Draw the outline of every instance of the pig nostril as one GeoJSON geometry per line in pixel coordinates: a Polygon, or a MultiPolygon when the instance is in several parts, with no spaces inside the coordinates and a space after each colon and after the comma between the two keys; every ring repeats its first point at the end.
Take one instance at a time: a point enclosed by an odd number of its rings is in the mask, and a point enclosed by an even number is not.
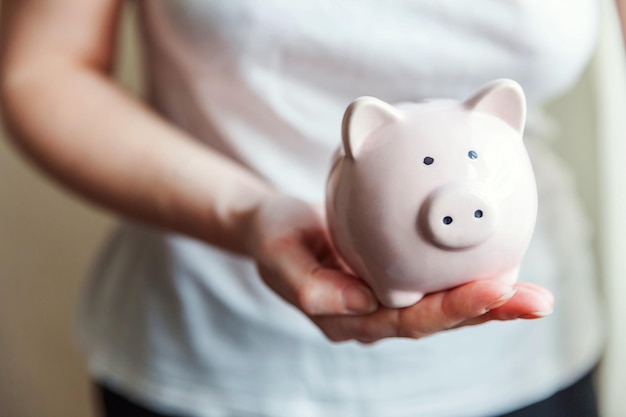
{"type": "Polygon", "coordinates": [[[443,219],[443,223],[447,225],[451,224],[453,221],[452,217],[448,216],[445,216],[443,219]]]}
{"type": "Polygon", "coordinates": [[[481,210],[476,210],[474,213],[474,217],[477,218],[482,218],[483,216],[483,211],[481,210]]]}

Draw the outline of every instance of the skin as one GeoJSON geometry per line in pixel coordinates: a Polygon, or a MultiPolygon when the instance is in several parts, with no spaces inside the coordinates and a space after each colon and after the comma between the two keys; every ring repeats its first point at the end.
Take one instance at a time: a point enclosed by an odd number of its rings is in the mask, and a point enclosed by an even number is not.
{"type": "Polygon", "coordinates": [[[481,281],[428,295],[414,306],[402,309],[380,308],[368,287],[355,277],[342,271],[330,247],[321,208],[281,193],[246,169],[198,142],[120,88],[110,77],[114,54],[116,26],[120,10],[119,0],[5,0],[3,6],[0,94],[5,121],[16,146],[42,170],[81,196],[120,215],[193,237],[253,259],[266,284],[309,317],[329,339],[334,341],[357,340],[368,344],[387,337],[419,338],[446,330],[493,320],[534,319],[550,314],[553,307],[553,296],[545,289],[526,282],[512,286],[497,282],[481,281]]]}

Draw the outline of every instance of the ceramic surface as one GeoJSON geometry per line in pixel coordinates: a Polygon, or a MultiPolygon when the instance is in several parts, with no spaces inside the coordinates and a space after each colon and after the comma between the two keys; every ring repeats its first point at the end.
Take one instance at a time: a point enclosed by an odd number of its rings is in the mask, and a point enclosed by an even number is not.
{"type": "Polygon", "coordinates": [[[372,97],[360,97],[349,106],[344,116],[342,136],[343,143],[336,156],[327,183],[327,216],[330,232],[336,249],[348,266],[371,286],[383,304],[390,307],[405,307],[418,302],[425,294],[449,288],[477,279],[497,279],[512,283],[516,281],[520,264],[527,248],[535,225],[537,206],[537,193],[533,172],[522,138],[526,113],[525,98],[521,88],[515,81],[503,79],[488,83],[465,101],[439,100],[391,105],[372,97]]]}

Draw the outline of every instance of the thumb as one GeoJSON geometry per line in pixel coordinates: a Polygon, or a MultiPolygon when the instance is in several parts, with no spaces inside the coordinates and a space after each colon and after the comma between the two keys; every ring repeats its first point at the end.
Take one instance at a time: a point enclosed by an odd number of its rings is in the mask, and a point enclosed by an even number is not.
{"type": "Polygon", "coordinates": [[[266,263],[258,266],[259,272],[268,285],[286,300],[310,316],[345,314],[366,314],[377,310],[378,303],[372,291],[361,280],[338,269],[329,268],[322,265],[316,256],[322,254],[319,248],[312,250],[306,244],[305,239],[297,239],[290,242],[282,241],[280,248],[274,248],[274,255],[272,264],[266,263]]]}

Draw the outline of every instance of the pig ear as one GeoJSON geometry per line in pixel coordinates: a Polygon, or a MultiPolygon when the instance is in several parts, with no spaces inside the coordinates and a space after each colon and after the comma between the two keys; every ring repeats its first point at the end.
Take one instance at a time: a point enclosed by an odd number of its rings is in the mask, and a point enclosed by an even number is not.
{"type": "Polygon", "coordinates": [[[492,81],[484,86],[464,103],[467,108],[492,115],[499,118],[508,124],[521,134],[523,133],[526,116],[526,102],[524,93],[521,87],[517,82],[507,79],[501,79],[492,81]]]}
{"type": "Polygon", "coordinates": [[[381,100],[371,97],[360,97],[351,103],[347,109],[344,115],[342,127],[342,137],[345,154],[353,160],[356,156],[369,134],[378,128],[401,118],[401,114],[396,108],[381,100]]]}

